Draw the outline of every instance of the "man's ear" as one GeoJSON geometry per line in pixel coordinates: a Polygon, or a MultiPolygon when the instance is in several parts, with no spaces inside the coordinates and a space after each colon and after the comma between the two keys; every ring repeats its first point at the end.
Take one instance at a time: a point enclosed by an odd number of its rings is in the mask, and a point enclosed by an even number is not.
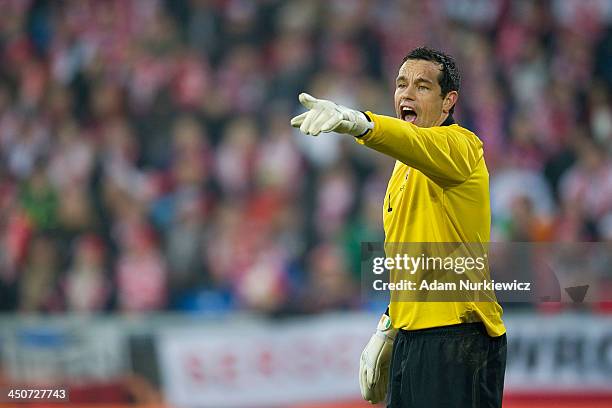
{"type": "Polygon", "coordinates": [[[444,96],[443,105],[443,112],[445,113],[449,113],[451,109],[456,103],[458,99],[458,92],[456,91],[449,91],[445,97],[444,96]]]}

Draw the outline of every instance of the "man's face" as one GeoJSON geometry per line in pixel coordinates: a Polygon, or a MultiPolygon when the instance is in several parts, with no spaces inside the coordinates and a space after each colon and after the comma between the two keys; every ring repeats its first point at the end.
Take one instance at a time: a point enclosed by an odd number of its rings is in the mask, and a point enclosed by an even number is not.
{"type": "Polygon", "coordinates": [[[445,97],[441,96],[441,88],[438,82],[438,78],[441,73],[441,65],[431,61],[410,59],[403,63],[399,70],[394,97],[396,113],[398,118],[412,123],[420,127],[427,127],[438,126],[443,122],[457,98],[457,92],[451,91],[445,97]]]}

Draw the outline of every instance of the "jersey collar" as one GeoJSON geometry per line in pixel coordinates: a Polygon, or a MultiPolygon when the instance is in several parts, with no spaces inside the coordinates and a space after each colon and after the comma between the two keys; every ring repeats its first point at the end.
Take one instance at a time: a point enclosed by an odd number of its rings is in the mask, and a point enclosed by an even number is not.
{"type": "Polygon", "coordinates": [[[448,126],[454,124],[455,124],[455,122],[452,116],[452,114],[449,114],[449,115],[445,120],[440,126],[448,126]]]}

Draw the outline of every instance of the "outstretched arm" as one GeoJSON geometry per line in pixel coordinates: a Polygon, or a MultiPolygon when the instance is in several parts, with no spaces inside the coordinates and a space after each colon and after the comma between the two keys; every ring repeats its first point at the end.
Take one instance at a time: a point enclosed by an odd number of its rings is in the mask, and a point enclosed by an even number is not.
{"type": "Polygon", "coordinates": [[[358,142],[398,160],[420,171],[437,183],[445,187],[460,184],[470,176],[483,156],[482,143],[474,134],[458,126],[449,126],[425,128],[418,127],[408,122],[386,116],[378,115],[369,112],[365,113],[341,106],[330,101],[315,98],[302,92],[298,100],[309,110],[291,119],[292,126],[299,127],[303,133],[316,136],[323,132],[335,132],[349,134],[358,138],[358,142]]]}

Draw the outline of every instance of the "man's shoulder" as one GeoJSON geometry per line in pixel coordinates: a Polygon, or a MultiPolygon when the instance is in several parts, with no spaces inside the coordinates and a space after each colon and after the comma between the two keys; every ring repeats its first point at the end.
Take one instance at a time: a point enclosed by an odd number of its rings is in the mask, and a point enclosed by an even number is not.
{"type": "Polygon", "coordinates": [[[481,139],[472,131],[456,123],[445,127],[451,132],[466,138],[468,141],[478,147],[482,147],[483,143],[481,139]]]}

